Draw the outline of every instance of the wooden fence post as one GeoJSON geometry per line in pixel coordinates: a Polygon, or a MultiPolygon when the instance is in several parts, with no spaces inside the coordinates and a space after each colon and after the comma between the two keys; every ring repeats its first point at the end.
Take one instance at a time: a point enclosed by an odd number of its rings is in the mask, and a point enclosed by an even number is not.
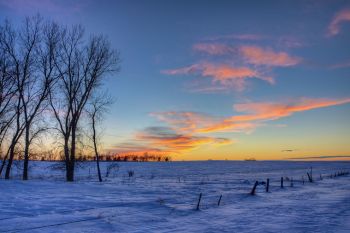
{"type": "Polygon", "coordinates": [[[256,181],[252,189],[250,194],[253,195],[255,195],[256,188],[258,184],[258,181],[256,181]]]}
{"type": "Polygon", "coordinates": [[[314,182],[313,181],[312,177],[307,171],[308,178],[310,183],[314,182]]]}
{"type": "Polygon", "coordinates": [[[222,195],[220,195],[218,202],[218,206],[220,206],[221,198],[222,200],[222,195]]]}
{"type": "Polygon", "coordinates": [[[285,187],[283,185],[283,177],[281,177],[281,182],[280,180],[281,184],[281,188],[285,187]]]}
{"type": "Polygon", "coordinates": [[[196,210],[199,210],[199,208],[202,196],[202,193],[200,193],[197,205],[196,210]]]}
{"type": "Polygon", "coordinates": [[[266,192],[269,192],[269,179],[267,179],[266,186],[266,192]]]}

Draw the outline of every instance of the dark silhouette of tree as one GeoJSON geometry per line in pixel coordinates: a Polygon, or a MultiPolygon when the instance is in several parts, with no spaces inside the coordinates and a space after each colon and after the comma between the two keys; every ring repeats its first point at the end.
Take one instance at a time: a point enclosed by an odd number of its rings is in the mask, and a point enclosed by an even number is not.
{"type": "Polygon", "coordinates": [[[5,178],[9,179],[10,173],[15,151],[18,141],[24,132],[24,155],[23,180],[28,179],[28,169],[30,145],[34,138],[46,129],[40,127],[32,128],[36,118],[47,108],[44,104],[47,99],[50,89],[54,83],[55,77],[53,72],[54,64],[53,62],[55,46],[57,42],[57,28],[55,24],[44,24],[40,16],[36,16],[31,18],[26,18],[21,28],[15,28],[8,22],[1,28],[0,41],[2,53],[4,54],[4,63],[11,64],[12,69],[9,75],[14,79],[15,90],[14,94],[16,101],[14,112],[14,118],[15,124],[13,128],[12,138],[9,149],[9,157],[6,170],[5,178]]]}
{"type": "Polygon", "coordinates": [[[102,36],[93,36],[85,43],[84,32],[82,26],[74,26],[70,28],[59,27],[59,41],[54,58],[55,68],[58,73],[58,83],[54,91],[50,91],[49,98],[51,107],[58,125],[58,129],[63,139],[64,152],[66,169],[66,177],[67,181],[74,181],[74,171],[76,156],[77,133],[80,120],[83,112],[92,96],[103,82],[107,74],[116,72],[119,67],[119,54],[111,48],[108,40],[102,36]]]}
{"type": "Polygon", "coordinates": [[[100,158],[98,146],[99,143],[98,140],[99,137],[97,131],[97,126],[101,121],[104,113],[108,112],[108,108],[113,102],[114,101],[110,97],[105,94],[98,94],[94,96],[93,97],[89,104],[87,111],[89,118],[91,126],[91,130],[92,132],[90,137],[89,137],[93,144],[94,154],[95,152],[95,158],[98,174],[98,178],[101,183],[102,179],[100,167],[99,161],[100,163],[100,158]]]}

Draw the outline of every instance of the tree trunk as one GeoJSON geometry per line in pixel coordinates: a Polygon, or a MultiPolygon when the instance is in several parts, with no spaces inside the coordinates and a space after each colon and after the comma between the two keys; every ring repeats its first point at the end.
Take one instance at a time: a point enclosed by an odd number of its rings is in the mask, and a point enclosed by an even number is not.
{"type": "Polygon", "coordinates": [[[0,170],[0,177],[1,177],[4,167],[5,167],[8,156],[8,153],[7,153],[2,160],[2,164],[0,170]]]}
{"type": "Polygon", "coordinates": [[[69,160],[69,164],[67,172],[67,181],[72,182],[74,181],[74,174],[75,162],[76,144],[76,126],[72,126],[71,137],[71,148],[69,160]]]}
{"type": "Polygon", "coordinates": [[[29,147],[30,143],[29,126],[26,126],[25,133],[25,144],[24,155],[24,159],[23,176],[23,180],[28,180],[28,173],[29,157],[29,147]]]}
{"type": "Polygon", "coordinates": [[[99,160],[99,156],[100,155],[96,154],[96,161],[98,174],[99,182],[102,182],[102,178],[100,169],[99,160]]]}
{"type": "Polygon", "coordinates": [[[66,181],[71,181],[71,176],[72,178],[70,171],[70,166],[71,168],[70,164],[69,147],[69,139],[66,135],[65,137],[64,142],[64,154],[65,158],[66,172],[66,181]]]}
{"type": "Polygon", "coordinates": [[[10,174],[12,163],[13,163],[14,153],[16,143],[12,143],[11,146],[10,150],[9,157],[8,161],[5,175],[5,179],[10,179],[10,174]]]}
{"type": "Polygon", "coordinates": [[[97,146],[96,137],[95,118],[93,117],[96,115],[93,115],[92,123],[93,133],[93,141],[95,153],[97,169],[98,173],[99,182],[102,182],[101,172],[100,170],[99,159],[99,155],[97,146]]]}

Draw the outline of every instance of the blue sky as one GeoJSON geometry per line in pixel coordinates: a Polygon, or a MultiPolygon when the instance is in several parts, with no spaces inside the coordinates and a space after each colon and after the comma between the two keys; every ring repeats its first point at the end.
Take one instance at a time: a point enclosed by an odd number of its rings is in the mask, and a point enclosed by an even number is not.
{"type": "Polygon", "coordinates": [[[350,53],[349,49],[350,33],[350,4],[346,1],[65,1],[43,0],[26,1],[20,0],[10,1],[0,0],[0,20],[7,18],[16,24],[26,16],[39,13],[45,17],[66,24],[82,23],[88,33],[106,34],[113,46],[121,52],[121,73],[107,79],[106,86],[116,100],[104,123],[104,144],[106,149],[118,152],[135,152],[154,151],[172,154],[174,159],[241,159],[251,155],[261,159],[281,159],[294,156],[332,155],[349,154],[350,124],[346,116],[350,115],[350,53]],[[282,152],[283,148],[296,150],[287,155],[282,152]],[[244,120],[236,118],[244,115],[244,120]]]}

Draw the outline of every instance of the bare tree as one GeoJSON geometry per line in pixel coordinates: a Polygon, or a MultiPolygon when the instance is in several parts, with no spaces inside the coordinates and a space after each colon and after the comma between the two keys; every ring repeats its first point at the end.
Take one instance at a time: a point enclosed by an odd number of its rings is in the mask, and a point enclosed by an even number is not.
{"type": "Polygon", "coordinates": [[[24,51],[18,52],[22,49],[20,45],[18,45],[19,37],[18,33],[14,29],[10,23],[7,20],[2,28],[1,26],[0,41],[1,45],[0,46],[6,62],[12,67],[10,74],[14,80],[16,88],[15,97],[15,103],[14,111],[15,117],[14,121],[15,123],[13,128],[12,137],[8,151],[5,157],[1,169],[1,173],[7,158],[8,160],[5,177],[7,180],[9,177],[11,168],[13,160],[15,153],[15,148],[18,141],[23,132],[24,127],[21,118],[22,109],[20,96],[18,94],[18,87],[22,86],[22,77],[28,75],[29,69],[29,65],[30,61],[29,59],[31,51],[24,51]]]}
{"type": "Polygon", "coordinates": [[[100,168],[99,161],[100,163],[99,146],[99,141],[98,143],[99,136],[97,130],[97,126],[101,121],[103,117],[103,113],[104,114],[109,111],[108,110],[109,106],[113,103],[113,101],[111,97],[106,95],[107,94],[101,94],[93,97],[89,104],[89,108],[87,110],[88,115],[91,126],[91,130],[92,132],[90,137],[89,137],[93,144],[93,146],[95,157],[98,174],[99,181],[102,182],[102,178],[100,168]]]}
{"type": "Polygon", "coordinates": [[[67,181],[74,181],[74,172],[76,156],[77,132],[82,113],[85,108],[88,101],[92,95],[102,83],[107,74],[118,70],[119,61],[119,57],[118,53],[111,49],[109,42],[104,36],[93,36],[86,42],[84,42],[84,29],[80,26],[75,26],[69,29],[65,28],[61,29],[58,49],[55,58],[55,67],[58,71],[59,77],[56,91],[50,91],[50,104],[54,113],[55,119],[57,120],[58,128],[64,142],[64,152],[66,168],[66,177],[67,181]]]}
{"type": "Polygon", "coordinates": [[[34,121],[47,107],[46,102],[49,94],[49,90],[51,89],[57,78],[54,69],[54,56],[56,47],[58,40],[58,26],[54,23],[47,23],[43,26],[42,19],[38,16],[34,18],[27,18],[25,24],[24,35],[28,38],[34,38],[31,40],[27,40],[26,44],[25,44],[28,49],[32,46],[34,50],[33,56],[35,60],[33,63],[34,68],[31,75],[26,76],[23,82],[25,86],[24,88],[19,88],[23,107],[25,135],[24,142],[24,157],[23,180],[28,180],[28,174],[29,152],[31,141],[42,132],[46,131],[46,127],[39,127],[34,131],[32,126],[34,121]]]}
{"type": "Polygon", "coordinates": [[[40,132],[44,131],[44,128],[37,128],[37,130],[33,130],[33,121],[49,106],[45,103],[49,94],[49,90],[52,86],[57,77],[54,73],[54,58],[55,48],[58,38],[58,26],[53,23],[48,23],[44,24],[40,16],[36,16],[31,18],[26,18],[21,28],[15,29],[10,23],[6,22],[2,29],[0,40],[2,50],[5,58],[13,66],[13,70],[10,75],[14,80],[15,91],[14,93],[16,101],[13,120],[14,124],[11,141],[7,155],[4,161],[9,156],[6,171],[5,178],[9,179],[12,164],[14,156],[15,147],[24,132],[24,155],[23,180],[28,179],[28,174],[29,152],[31,142],[40,132]]]}
{"type": "Polygon", "coordinates": [[[16,91],[15,79],[12,74],[13,72],[13,65],[8,58],[5,47],[4,48],[3,40],[4,36],[3,27],[0,27],[0,153],[0,157],[3,161],[0,170],[0,176],[2,172],[6,162],[8,156],[7,152],[3,157],[3,144],[8,134],[9,129],[15,118],[14,98],[16,91]]]}

